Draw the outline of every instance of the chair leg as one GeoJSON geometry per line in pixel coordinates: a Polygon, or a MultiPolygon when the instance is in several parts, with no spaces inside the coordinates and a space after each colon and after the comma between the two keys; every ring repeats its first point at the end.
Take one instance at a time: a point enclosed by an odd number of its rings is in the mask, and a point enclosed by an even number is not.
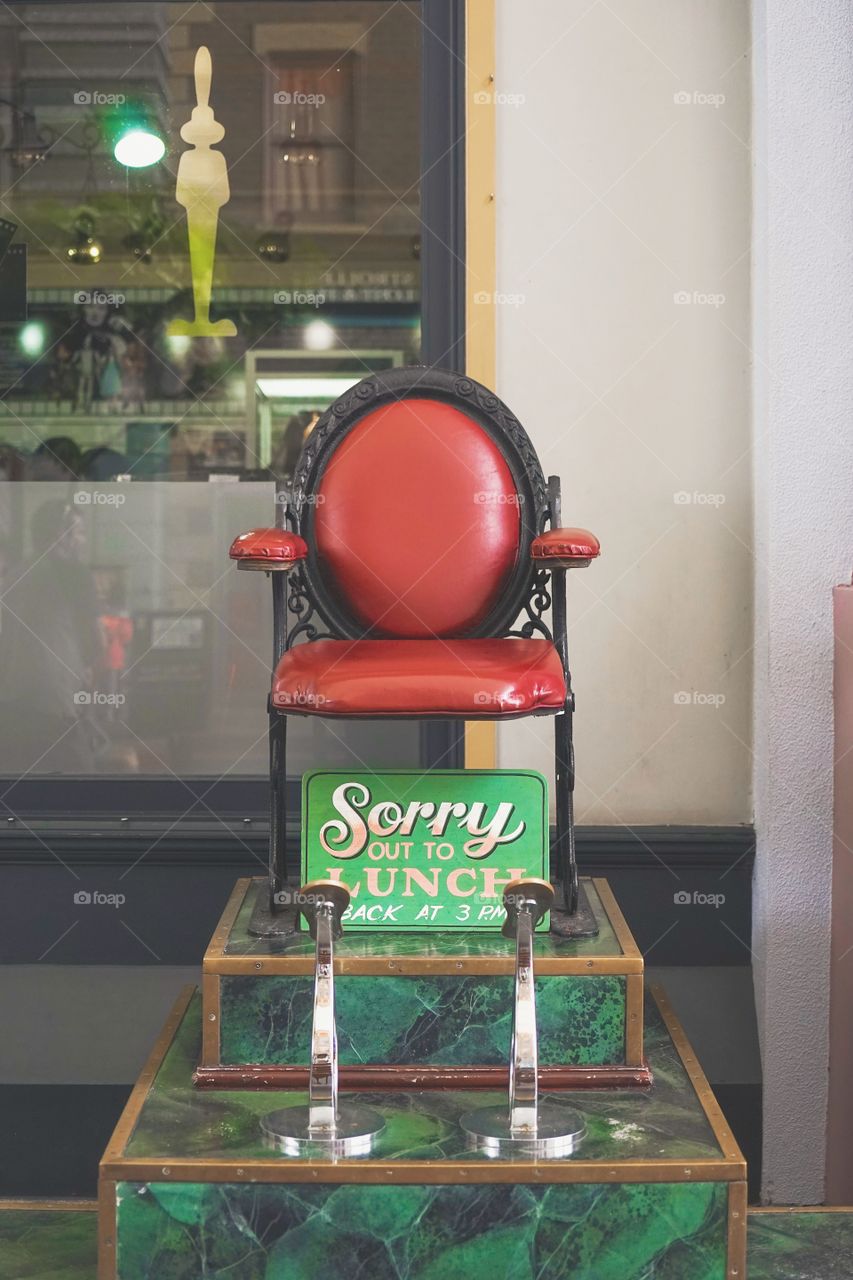
{"type": "Polygon", "coordinates": [[[578,909],[578,880],[573,813],[574,757],[572,738],[572,708],[568,706],[555,719],[555,754],[556,776],[555,798],[556,818],[556,837],[554,849],[557,876],[562,885],[564,909],[572,916],[578,909]]]}
{"type": "Polygon", "coordinates": [[[286,779],[286,717],[272,712],[269,719],[270,795],[269,852],[269,883],[270,911],[274,914],[284,907],[280,895],[287,880],[285,837],[286,831],[285,801],[286,779]]]}

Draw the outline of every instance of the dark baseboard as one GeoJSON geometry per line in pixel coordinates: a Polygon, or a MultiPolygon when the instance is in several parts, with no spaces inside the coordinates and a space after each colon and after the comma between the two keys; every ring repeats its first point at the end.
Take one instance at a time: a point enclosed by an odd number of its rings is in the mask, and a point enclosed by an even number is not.
{"type": "Polygon", "coordinates": [[[747,1162],[748,1178],[748,1199],[750,1204],[757,1204],[760,1200],[762,1171],[762,1087],[760,1083],[735,1083],[717,1084],[711,1081],[713,1091],[747,1162]]]}
{"type": "MultiPolygon", "coordinates": [[[[265,873],[266,835],[262,823],[223,825],[191,823],[167,833],[161,824],[139,817],[126,823],[32,822],[11,824],[0,833],[0,863],[4,868],[4,892],[0,906],[0,961],[8,963],[145,964],[198,965],[236,878],[265,873]],[[74,902],[80,892],[124,898],[118,906],[74,902]]],[[[753,835],[750,828],[666,827],[579,828],[578,849],[582,873],[607,877],[641,949],[655,965],[749,964],[753,835]]]]}
{"type": "Polygon", "coordinates": [[[0,1197],[45,1198],[97,1197],[98,1163],[130,1093],[130,1085],[5,1085],[0,1088],[0,1131],[3,1135],[3,1159],[0,1168],[0,1197]]]}
{"type": "MultiPolygon", "coordinates": [[[[15,817],[8,816],[0,827],[0,865],[55,863],[57,854],[72,865],[114,865],[144,857],[148,866],[212,866],[225,863],[236,868],[254,868],[267,857],[268,825],[263,817],[241,817],[223,813],[220,820],[211,818],[177,821],[152,813],[128,812],[121,817],[90,816],[56,813],[50,816],[22,813],[15,817]]],[[[632,826],[622,825],[577,827],[578,860],[585,874],[606,874],[609,869],[659,868],[672,860],[683,866],[726,869],[742,861],[751,868],[755,839],[752,826],[701,826],[679,825],[632,826]]],[[[299,852],[299,827],[294,824],[288,826],[287,848],[295,859],[299,852]]]]}

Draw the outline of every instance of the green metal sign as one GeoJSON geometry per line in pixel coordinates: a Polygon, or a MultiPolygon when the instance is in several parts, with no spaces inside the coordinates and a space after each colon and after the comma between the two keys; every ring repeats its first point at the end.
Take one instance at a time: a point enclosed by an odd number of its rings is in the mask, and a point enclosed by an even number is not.
{"type": "MultiPolygon", "coordinates": [[[[302,880],[331,879],[344,883],[353,896],[344,918],[345,929],[396,930],[499,930],[506,916],[500,900],[506,883],[522,875],[549,879],[547,782],[534,771],[484,770],[435,770],[427,772],[393,771],[380,774],[321,770],[304,775],[302,794],[302,880]]],[[[539,928],[546,930],[550,921],[546,915],[539,928]]]]}

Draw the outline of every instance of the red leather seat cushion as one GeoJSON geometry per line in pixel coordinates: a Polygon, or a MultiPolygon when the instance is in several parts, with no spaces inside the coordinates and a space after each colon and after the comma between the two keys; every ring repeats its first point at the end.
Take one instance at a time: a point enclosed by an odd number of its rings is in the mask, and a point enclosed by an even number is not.
{"type": "Polygon", "coordinates": [[[281,710],[332,716],[456,715],[485,718],[557,712],[562,709],[567,694],[559,654],[548,639],[509,639],[413,640],[320,640],[295,646],[283,656],[273,677],[272,705],[281,710]]]}

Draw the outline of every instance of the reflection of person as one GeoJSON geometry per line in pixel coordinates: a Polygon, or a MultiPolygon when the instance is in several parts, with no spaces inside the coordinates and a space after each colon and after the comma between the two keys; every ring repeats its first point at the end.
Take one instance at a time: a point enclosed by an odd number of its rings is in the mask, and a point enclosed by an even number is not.
{"type": "Polygon", "coordinates": [[[84,715],[91,699],[90,684],[102,652],[97,620],[98,608],[91,571],[82,562],[84,535],[79,511],[58,499],[39,505],[30,522],[32,553],[28,563],[5,567],[0,632],[0,769],[17,775],[32,767],[39,772],[88,773],[94,768],[92,741],[84,715]]]}
{"type": "Polygon", "coordinates": [[[0,480],[18,480],[22,478],[24,467],[23,459],[18,451],[10,445],[1,445],[0,450],[0,480]]]}
{"type": "Polygon", "coordinates": [[[82,318],[74,327],[69,335],[68,344],[72,351],[71,364],[76,376],[75,393],[76,409],[87,411],[95,400],[117,400],[121,392],[121,368],[132,333],[124,321],[107,302],[93,301],[82,306],[82,318]]]}
{"type": "Polygon", "coordinates": [[[62,480],[66,481],[77,478],[80,473],[81,452],[76,442],[68,436],[49,438],[38,445],[28,463],[25,479],[34,480],[62,480]]]}
{"type": "Polygon", "coordinates": [[[80,475],[83,479],[95,481],[110,481],[115,480],[117,476],[126,474],[129,469],[129,463],[127,457],[117,451],[106,446],[94,446],[83,453],[80,464],[80,475]]]}
{"type": "MultiPolygon", "coordinates": [[[[98,619],[104,644],[103,661],[104,684],[107,692],[114,697],[120,693],[121,679],[127,663],[127,649],[133,637],[133,623],[125,607],[122,588],[114,584],[106,593],[101,613],[98,619]]],[[[117,702],[113,701],[108,711],[109,719],[115,719],[117,702]]]]}
{"type": "Polygon", "coordinates": [[[141,342],[134,338],[128,341],[124,354],[120,361],[121,367],[121,391],[123,407],[128,408],[135,406],[140,410],[145,400],[146,352],[141,342]]]}
{"type": "Polygon", "coordinates": [[[276,479],[290,481],[293,477],[301,454],[307,439],[319,419],[319,413],[306,410],[293,415],[288,422],[271,462],[270,469],[276,479]]]}

